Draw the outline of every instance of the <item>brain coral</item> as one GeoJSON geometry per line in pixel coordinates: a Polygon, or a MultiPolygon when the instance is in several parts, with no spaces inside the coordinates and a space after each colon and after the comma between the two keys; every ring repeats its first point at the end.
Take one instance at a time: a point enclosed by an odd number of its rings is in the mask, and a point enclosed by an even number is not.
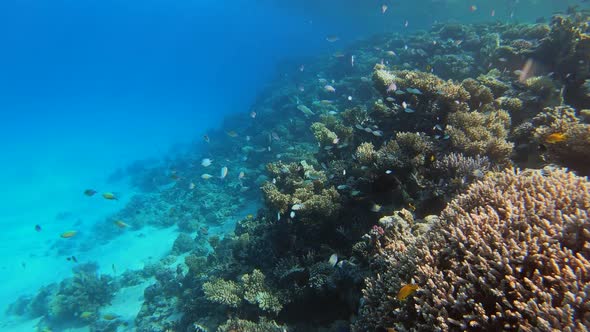
{"type": "Polygon", "coordinates": [[[399,331],[447,331],[451,330],[492,331],[508,330],[533,331],[586,331],[590,321],[590,184],[587,179],[562,170],[524,171],[507,170],[487,176],[484,180],[471,185],[467,192],[456,199],[443,211],[440,221],[434,223],[430,231],[413,242],[407,239],[413,235],[406,233],[402,238],[396,227],[389,227],[379,239],[373,241],[377,255],[371,260],[375,277],[367,279],[359,320],[355,326],[357,331],[373,330],[378,327],[392,327],[399,331]],[[403,285],[411,282],[418,284],[420,289],[406,301],[396,301],[396,294],[403,285]]]}

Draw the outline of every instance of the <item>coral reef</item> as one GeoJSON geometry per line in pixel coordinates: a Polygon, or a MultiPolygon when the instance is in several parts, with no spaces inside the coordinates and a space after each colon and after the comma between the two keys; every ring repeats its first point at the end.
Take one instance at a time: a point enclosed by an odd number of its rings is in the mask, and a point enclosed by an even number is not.
{"type": "Polygon", "coordinates": [[[102,319],[80,320],[80,307],[94,314],[107,304],[115,289],[154,280],[144,291],[144,303],[135,320],[137,331],[284,331],[346,331],[349,322],[359,331],[394,330],[576,330],[588,322],[588,185],[586,180],[560,170],[533,171],[549,164],[566,167],[581,175],[589,175],[590,107],[588,12],[571,10],[544,24],[490,22],[470,24],[436,23],[430,31],[389,33],[353,43],[348,49],[306,60],[304,71],[297,62],[286,61],[284,73],[265,89],[247,113],[229,115],[219,129],[208,131],[203,139],[157,160],[139,161],[111,175],[113,182],[127,177],[138,191],[120,211],[97,223],[90,236],[54,246],[58,251],[88,250],[96,241],[104,243],[128,231],[141,238],[151,228],[179,227],[180,232],[168,256],[156,258],[139,271],[125,272],[113,279],[90,272],[40,289],[37,295],[20,298],[11,308],[11,313],[42,317],[43,326],[69,319],[97,330],[113,328],[102,319]],[[512,164],[529,171],[501,171],[512,164]]]}
{"type": "Polygon", "coordinates": [[[365,331],[379,327],[394,328],[399,331],[412,330],[460,330],[476,329],[489,330],[536,329],[579,330],[590,323],[588,302],[590,294],[589,262],[590,224],[588,220],[590,197],[590,184],[587,179],[561,170],[523,171],[509,170],[489,175],[482,181],[472,185],[443,211],[440,221],[434,223],[427,233],[420,235],[390,227],[373,241],[377,255],[373,259],[374,276],[367,279],[360,319],[356,324],[356,330],[365,331]],[[420,287],[415,295],[404,301],[394,299],[396,292],[406,283],[415,283],[420,287]]]}
{"type": "Polygon", "coordinates": [[[510,125],[510,117],[507,112],[503,111],[490,110],[488,113],[476,112],[456,112],[449,115],[447,130],[452,146],[458,151],[470,156],[484,155],[496,162],[502,164],[508,163],[510,155],[512,152],[513,144],[507,141],[508,133],[508,129],[510,125]]]}
{"type": "Polygon", "coordinates": [[[210,301],[236,308],[240,306],[244,300],[259,307],[263,311],[276,314],[283,308],[283,300],[265,284],[265,277],[260,270],[253,270],[252,274],[244,274],[240,279],[240,283],[218,279],[211,282],[204,282],[203,289],[206,298],[210,301]]]}
{"type": "Polygon", "coordinates": [[[538,143],[543,145],[546,149],[544,153],[545,160],[554,163],[569,167],[578,171],[585,175],[590,175],[590,165],[587,160],[590,160],[590,125],[584,122],[576,114],[575,110],[570,107],[557,107],[553,108],[547,108],[533,119],[532,122],[535,127],[534,136],[538,143]],[[563,135],[563,140],[551,141],[551,135],[563,135]]]}

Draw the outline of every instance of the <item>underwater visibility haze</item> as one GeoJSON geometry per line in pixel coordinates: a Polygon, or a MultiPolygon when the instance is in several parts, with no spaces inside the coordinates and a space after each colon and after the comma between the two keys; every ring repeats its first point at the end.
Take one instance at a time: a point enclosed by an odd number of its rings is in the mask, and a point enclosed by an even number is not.
{"type": "Polygon", "coordinates": [[[326,0],[32,1],[0,2],[0,226],[0,331],[138,331],[142,332],[271,331],[589,331],[590,322],[590,3],[585,0],[435,0],[395,1],[326,0]]]}

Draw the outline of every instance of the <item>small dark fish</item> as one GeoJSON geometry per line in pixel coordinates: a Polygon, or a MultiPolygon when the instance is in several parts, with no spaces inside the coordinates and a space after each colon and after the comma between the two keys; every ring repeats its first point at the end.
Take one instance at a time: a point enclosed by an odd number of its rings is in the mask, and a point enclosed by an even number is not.
{"type": "Polygon", "coordinates": [[[36,226],[35,224],[35,231],[40,232],[42,230],[41,226],[37,224],[36,226]]]}
{"type": "Polygon", "coordinates": [[[78,262],[76,257],[75,256],[71,256],[72,261],[76,263],[78,262]]]}
{"type": "Polygon", "coordinates": [[[95,190],[91,189],[87,189],[84,191],[84,195],[91,197],[92,196],[96,194],[98,192],[95,190]]]}
{"type": "Polygon", "coordinates": [[[21,266],[24,268],[26,268],[26,263],[25,262],[21,262],[21,266]]]}
{"type": "Polygon", "coordinates": [[[115,276],[117,274],[114,262],[112,265],[113,274],[114,272],[115,276]]]}

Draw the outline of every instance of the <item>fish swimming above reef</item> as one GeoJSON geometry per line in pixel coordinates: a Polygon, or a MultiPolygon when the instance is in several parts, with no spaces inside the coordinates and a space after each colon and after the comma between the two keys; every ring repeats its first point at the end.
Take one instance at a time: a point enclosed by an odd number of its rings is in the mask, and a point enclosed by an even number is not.
{"type": "Polygon", "coordinates": [[[103,198],[107,200],[119,200],[117,196],[113,193],[109,192],[106,192],[102,194],[103,198]]]}
{"type": "Polygon", "coordinates": [[[105,314],[101,317],[105,320],[110,321],[114,320],[118,318],[118,316],[113,314],[105,314]]]}
{"type": "Polygon", "coordinates": [[[565,134],[561,133],[553,133],[546,137],[545,140],[546,143],[553,144],[565,141],[567,138],[567,136],[565,134]]]}
{"type": "Polygon", "coordinates": [[[333,93],[336,91],[334,87],[331,85],[325,85],[324,88],[325,91],[333,93]]]}
{"type": "Polygon", "coordinates": [[[88,319],[94,316],[94,313],[90,311],[85,311],[83,312],[78,316],[83,319],[88,319]]]}
{"type": "Polygon", "coordinates": [[[378,204],[374,203],[371,207],[371,211],[374,212],[380,212],[382,208],[382,206],[378,204]]]}
{"type": "Polygon", "coordinates": [[[212,163],[212,159],[208,158],[204,158],[203,160],[202,158],[201,164],[203,167],[207,167],[211,165],[212,163]]]}
{"type": "Polygon", "coordinates": [[[77,231],[73,230],[68,231],[64,232],[59,236],[62,238],[71,238],[77,235],[77,231]]]}
{"type": "Polygon", "coordinates": [[[125,228],[129,227],[129,224],[126,223],[120,220],[118,220],[114,222],[115,225],[120,228],[125,228]]]}
{"type": "Polygon", "coordinates": [[[315,114],[311,109],[304,105],[298,105],[297,108],[299,110],[305,114],[306,116],[315,115],[315,114]]]}
{"type": "Polygon", "coordinates": [[[201,177],[202,179],[207,180],[213,177],[212,176],[212,175],[205,173],[206,174],[202,174],[201,177]]]}
{"type": "Polygon", "coordinates": [[[41,232],[42,229],[40,225],[36,224],[34,228],[36,232],[41,232]]]}
{"type": "Polygon", "coordinates": [[[398,300],[402,301],[406,299],[411,295],[416,292],[419,288],[419,286],[415,284],[405,284],[399,291],[396,297],[398,300]]]}
{"type": "Polygon", "coordinates": [[[67,257],[66,260],[69,261],[73,261],[75,263],[79,262],[78,261],[76,257],[74,256],[69,256],[71,257],[67,257]]]}
{"type": "Polygon", "coordinates": [[[333,267],[337,264],[338,260],[338,255],[334,253],[334,254],[331,255],[328,261],[329,264],[333,267]]]}
{"type": "Polygon", "coordinates": [[[220,177],[218,178],[223,179],[227,176],[228,172],[228,168],[224,166],[224,167],[221,168],[220,173],[220,177]]]}
{"type": "Polygon", "coordinates": [[[98,192],[95,190],[91,189],[87,189],[84,191],[84,195],[91,197],[92,196],[96,194],[98,192]]]}

